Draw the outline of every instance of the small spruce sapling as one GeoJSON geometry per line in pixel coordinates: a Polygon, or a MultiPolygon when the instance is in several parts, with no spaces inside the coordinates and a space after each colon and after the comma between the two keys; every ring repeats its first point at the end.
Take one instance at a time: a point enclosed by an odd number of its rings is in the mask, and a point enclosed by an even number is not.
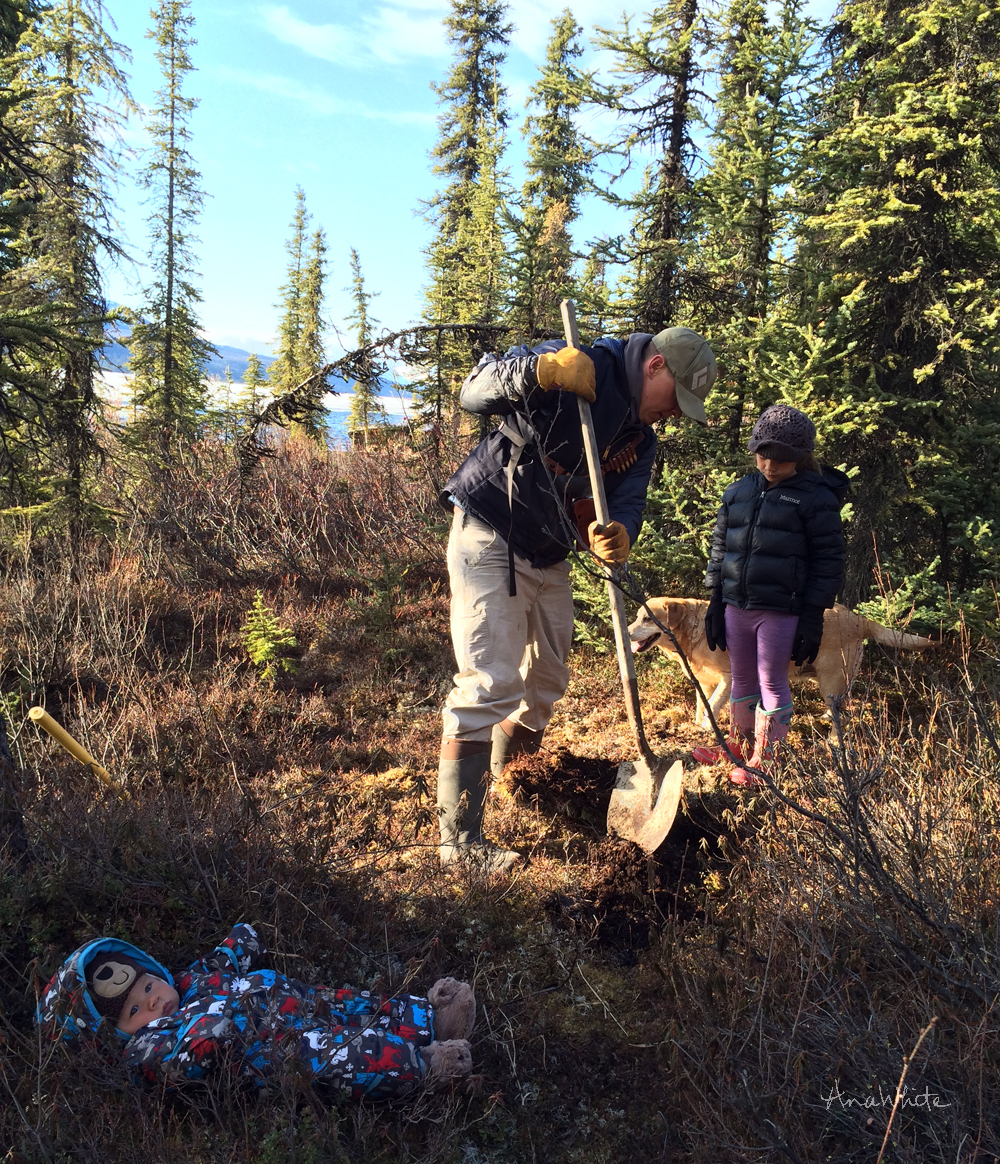
{"type": "Polygon", "coordinates": [[[263,679],[273,681],[281,674],[293,674],[297,663],[288,653],[298,646],[293,630],[281,624],[273,609],[266,605],[261,591],[258,591],[241,629],[241,639],[253,664],[258,668],[263,679]]]}

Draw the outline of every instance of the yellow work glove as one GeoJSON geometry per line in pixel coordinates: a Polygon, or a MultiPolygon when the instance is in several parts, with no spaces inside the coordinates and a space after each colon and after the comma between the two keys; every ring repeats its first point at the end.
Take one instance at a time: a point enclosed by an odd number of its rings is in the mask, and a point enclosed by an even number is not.
{"type": "Polygon", "coordinates": [[[539,354],[537,362],[536,377],[540,387],[546,390],[558,389],[575,393],[592,404],[596,398],[596,381],[594,364],[590,357],[578,349],[566,347],[557,351],[539,354]]]}
{"type": "Polygon", "coordinates": [[[627,531],[621,523],[612,521],[603,527],[595,520],[588,526],[588,540],[591,550],[602,560],[614,563],[620,563],[627,560],[630,550],[630,541],[627,531]]]}

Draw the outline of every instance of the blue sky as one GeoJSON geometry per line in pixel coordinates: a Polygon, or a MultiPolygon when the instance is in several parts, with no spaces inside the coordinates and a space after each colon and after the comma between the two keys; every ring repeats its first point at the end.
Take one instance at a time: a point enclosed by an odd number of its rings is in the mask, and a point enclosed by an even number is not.
{"type": "MultiPolygon", "coordinates": [[[[208,196],[201,223],[202,320],[210,340],[262,352],[270,350],[276,328],[276,302],[286,260],[284,249],[297,184],[303,186],[315,222],[326,229],[330,250],[328,313],[340,326],[348,312],[349,248],[358,248],[369,290],[380,293],[372,308],[383,324],[398,327],[419,317],[424,276],[422,250],[430,236],[418,207],[437,188],[428,155],[436,139],[437,98],[429,86],[444,77],[451,55],[441,22],[449,7],[440,0],[390,0],[378,5],[344,0],[289,0],[288,4],[193,0],[197,39],[187,93],[201,100],[192,120],[194,154],[208,196]]],[[[504,78],[516,118],[510,133],[511,180],[521,185],[522,111],[551,32],[551,20],[566,4],[544,0],[512,0],[509,16],[515,27],[504,78]]],[[[147,4],[133,0],[105,0],[119,40],[132,51],[132,93],[140,104],[149,105],[160,82],[151,42],[143,36],[150,23],[147,4]]],[[[124,169],[118,195],[122,235],[137,259],[145,253],[145,213],[129,174],[140,162],[134,157],[124,169]]],[[[108,272],[108,294],[117,301],[135,304],[144,270],[138,265],[108,272]]],[[[578,225],[580,239],[618,228],[616,213],[593,202],[578,225]]],[[[581,0],[572,9],[588,34],[596,22],[613,23],[606,4],[581,0]]],[[[147,139],[135,118],[126,129],[127,144],[139,150],[147,139]]],[[[340,350],[335,332],[330,335],[331,356],[340,350]]]]}

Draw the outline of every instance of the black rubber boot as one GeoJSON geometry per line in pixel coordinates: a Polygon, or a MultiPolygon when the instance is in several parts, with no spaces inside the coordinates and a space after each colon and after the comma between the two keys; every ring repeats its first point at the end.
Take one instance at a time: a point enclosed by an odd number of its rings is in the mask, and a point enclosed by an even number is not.
{"type": "Polygon", "coordinates": [[[494,726],[492,734],[492,746],[490,764],[491,774],[495,780],[501,776],[508,761],[521,754],[536,754],[540,749],[544,732],[525,728],[508,720],[504,720],[494,726]]]}
{"type": "Polygon", "coordinates": [[[466,860],[488,874],[503,872],[519,859],[519,853],[498,848],[485,840],[482,830],[490,755],[488,744],[447,740],[443,742],[438,776],[437,805],[440,834],[440,860],[442,867],[466,860]]]}

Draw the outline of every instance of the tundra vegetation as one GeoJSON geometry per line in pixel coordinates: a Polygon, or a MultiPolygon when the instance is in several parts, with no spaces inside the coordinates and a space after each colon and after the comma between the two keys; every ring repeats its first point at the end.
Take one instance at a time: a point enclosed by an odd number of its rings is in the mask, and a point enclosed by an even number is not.
{"type": "MultiPolygon", "coordinates": [[[[819,28],[795,5],[736,0],[722,11],[681,0],[593,34],[617,63],[607,77],[577,71],[582,31],[568,11],[556,20],[527,121],[529,174],[521,192],[509,190],[502,157],[513,120],[501,78],[510,23],[503,3],[453,0],[447,26],[455,57],[444,83],[423,326],[376,335],[357,249],[351,259],[358,349],[332,367],[321,363],[326,237],[297,195],[281,313],[279,385],[255,363],[244,394],[221,410],[201,389],[195,225],[201,195],[181,89],[197,47],[188,3],[158,3],[152,27],[166,82],[151,122],[152,279],[135,322],[134,368],[145,395],[125,419],[104,412],[94,383],[107,311],[100,280],[116,155],[110,89],[124,101],[123,49],[106,35],[99,0],[0,0],[0,728],[0,1146],[12,1164],[483,1161],[991,1161],[1000,1155],[995,1004],[998,991],[998,550],[998,9],[972,0],[896,5],[851,1],[819,28]],[[633,577],[648,593],[697,593],[718,494],[743,468],[747,430],[762,406],[782,398],[816,416],[826,458],[855,471],[845,600],[881,622],[937,633],[941,644],[917,659],[870,652],[843,719],[828,727],[818,694],[804,697],[779,795],[735,796],[711,772],[693,773],[676,827],[653,861],[603,830],[616,765],[632,754],[597,582],[581,562],[573,679],[541,754],[512,764],[490,798],[491,835],[531,857],[508,881],[438,869],[433,805],[440,705],[452,671],[439,487],[478,435],[455,406],[461,376],[481,352],[555,330],[553,271],[577,299],[586,336],[685,323],[709,336],[721,364],[706,431],[667,422],[633,577]],[[101,932],[129,938],[179,969],[239,919],[258,923],[285,973],[384,990],[419,989],[445,973],[472,981],[481,1003],[471,1085],[397,1106],[323,1103],[294,1075],[265,1092],[227,1079],[166,1094],[129,1085],[112,1042],[80,1051],[38,1035],[31,1022],[36,992],[70,949],[101,932]],[[391,429],[366,397],[351,447],[327,448],[318,404],[331,370],[372,389],[394,365],[407,368],[420,408],[412,427],[391,429]],[[119,797],[25,725],[32,704],[44,704],[125,786],[119,797]],[[622,235],[583,249],[573,236],[582,190],[600,190],[622,209],[622,235]],[[617,115],[610,140],[587,139],[575,113],[599,106],[617,115]]],[[[663,657],[639,662],[653,750],[683,755],[694,741],[692,691],[663,657]]]]}

